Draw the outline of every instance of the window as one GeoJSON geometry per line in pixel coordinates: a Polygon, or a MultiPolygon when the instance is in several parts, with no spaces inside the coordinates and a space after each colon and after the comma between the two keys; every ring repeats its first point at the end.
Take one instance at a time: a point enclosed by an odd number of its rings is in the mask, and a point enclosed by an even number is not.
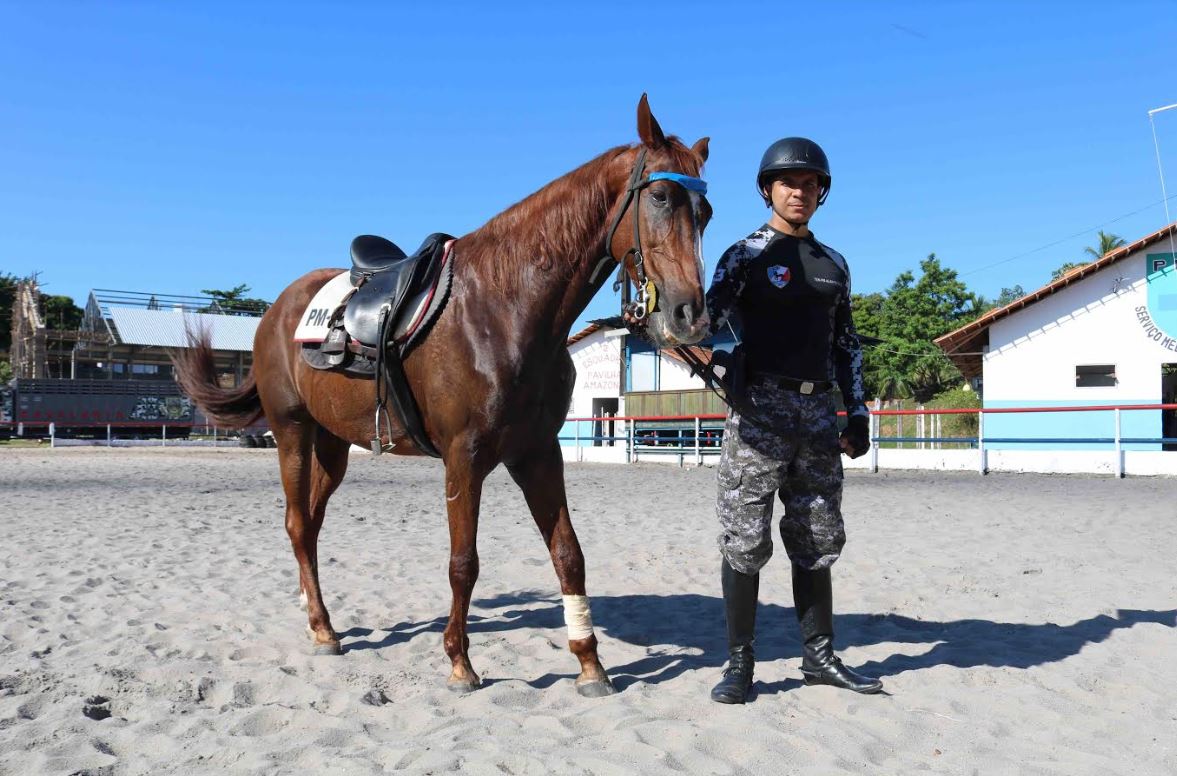
{"type": "Polygon", "coordinates": [[[1115,365],[1076,365],[1075,381],[1076,387],[1114,387],[1117,383],[1115,365]]]}

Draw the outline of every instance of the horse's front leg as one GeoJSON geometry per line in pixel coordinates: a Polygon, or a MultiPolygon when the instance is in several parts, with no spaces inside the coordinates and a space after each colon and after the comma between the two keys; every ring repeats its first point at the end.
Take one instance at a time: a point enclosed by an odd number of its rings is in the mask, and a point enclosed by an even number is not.
{"type": "Polygon", "coordinates": [[[522,490],[534,520],[546,544],[561,587],[570,651],[580,660],[581,672],[576,681],[577,692],[586,697],[602,697],[616,692],[598,657],[598,643],[594,633],[588,599],[585,592],[585,571],[584,558],[571,522],[566,499],[562,456],[558,443],[554,439],[550,446],[528,458],[508,466],[511,475],[522,490]]]}
{"type": "Polygon", "coordinates": [[[446,464],[446,496],[451,548],[449,566],[449,578],[452,591],[452,604],[448,622],[444,634],[444,648],[452,663],[452,672],[447,682],[449,689],[459,692],[468,692],[478,687],[481,680],[472,667],[468,653],[467,619],[473,589],[479,573],[479,560],[477,550],[477,532],[481,493],[485,472],[477,471],[468,459],[446,464]]]}

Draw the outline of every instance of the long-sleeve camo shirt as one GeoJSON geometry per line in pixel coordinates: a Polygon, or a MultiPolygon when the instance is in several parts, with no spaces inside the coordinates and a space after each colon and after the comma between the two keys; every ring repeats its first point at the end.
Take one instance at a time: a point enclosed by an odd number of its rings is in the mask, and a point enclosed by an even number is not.
{"type": "Polygon", "coordinates": [[[850,273],[846,260],[837,252],[812,238],[798,238],[779,232],[767,224],[730,247],[721,257],[706,298],[713,333],[730,325],[742,341],[748,372],[778,375],[804,380],[831,381],[838,385],[850,416],[867,415],[861,345],[852,321],[850,273]]]}

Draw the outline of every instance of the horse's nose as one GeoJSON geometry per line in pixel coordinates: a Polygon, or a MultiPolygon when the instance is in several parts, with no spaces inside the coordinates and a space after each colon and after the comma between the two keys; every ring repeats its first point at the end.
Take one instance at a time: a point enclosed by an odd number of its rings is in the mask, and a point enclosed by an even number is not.
{"type": "Polygon", "coordinates": [[[707,317],[705,313],[705,307],[691,302],[684,302],[675,306],[672,311],[672,320],[674,328],[681,332],[693,332],[697,329],[704,328],[707,324],[707,317]]]}

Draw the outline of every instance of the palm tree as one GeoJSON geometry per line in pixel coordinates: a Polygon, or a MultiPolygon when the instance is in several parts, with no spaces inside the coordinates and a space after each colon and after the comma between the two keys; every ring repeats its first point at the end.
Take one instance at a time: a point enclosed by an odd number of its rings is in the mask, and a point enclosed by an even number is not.
{"type": "Polygon", "coordinates": [[[1086,254],[1097,260],[1114,250],[1125,245],[1125,241],[1118,235],[1106,233],[1102,230],[1098,230],[1099,243],[1098,247],[1087,247],[1083,250],[1086,254]]]}
{"type": "MultiPolygon", "coordinates": [[[[1099,241],[1098,247],[1088,246],[1083,251],[1094,260],[1098,260],[1112,251],[1125,245],[1125,241],[1119,236],[1099,230],[1097,234],[1099,241]]],[[[1090,261],[1083,261],[1079,262],[1066,262],[1052,273],[1052,281],[1057,280],[1073,269],[1089,265],[1090,261]]]]}

